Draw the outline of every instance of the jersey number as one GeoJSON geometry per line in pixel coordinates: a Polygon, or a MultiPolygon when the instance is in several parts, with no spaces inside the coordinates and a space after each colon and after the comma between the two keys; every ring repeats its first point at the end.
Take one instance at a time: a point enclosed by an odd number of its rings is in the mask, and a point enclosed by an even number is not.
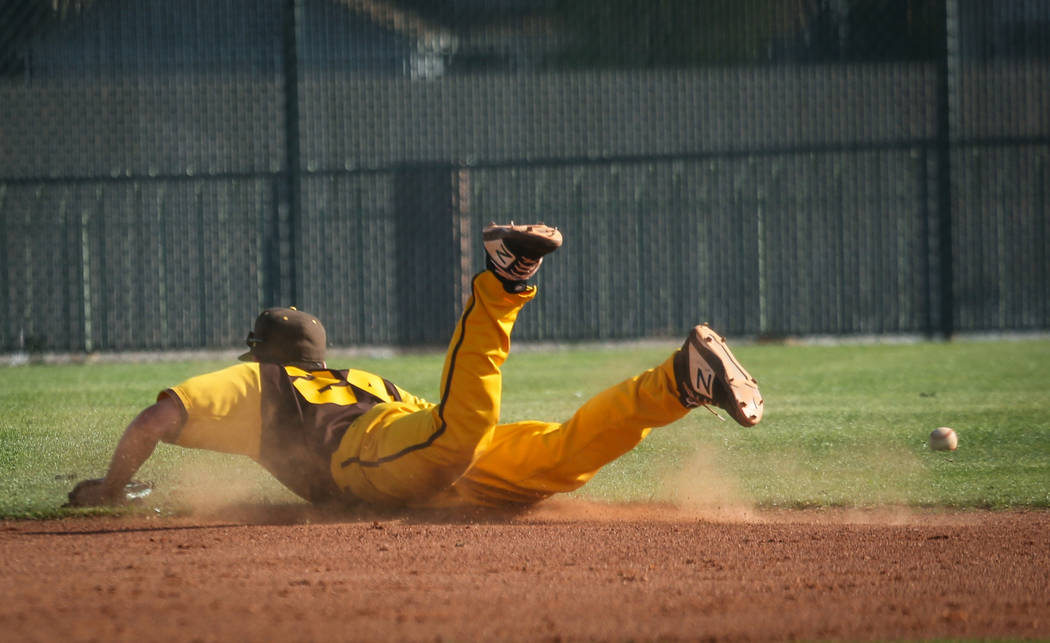
{"type": "Polygon", "coordinates": [[[346,374],[346,380],[333,377],[332,371],[317,372],[313,373],[290,366],[285,366],[286,370],[297,390],[308,403],[316,405],[329,404],[348,406],[359,402],[349,382],[387,402],[393,401],[381,378],[373,374],[362,371],[349,370],[346,374]]]}
{"type": "Polygon", "coordinates": [[[287,372],[291,376],[292,384],[307,403],[315,405],[332,404],[343,406],[348,406],[356,403],[357,399],[348,383],[344,380],[337,379],[326,373],[320,376],[311,373],[294,367],[286,367],[287,372]]]}

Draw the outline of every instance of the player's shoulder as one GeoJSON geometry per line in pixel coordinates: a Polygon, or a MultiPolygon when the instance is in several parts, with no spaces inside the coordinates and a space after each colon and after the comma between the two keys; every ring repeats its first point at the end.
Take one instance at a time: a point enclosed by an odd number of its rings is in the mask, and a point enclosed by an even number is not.
{"type": "Polygon", "coordinates": [[[252,362],[245,362],[236,364],[193,376],[190,380],[205,379],[258,379],[260,364],[252,362]]]}

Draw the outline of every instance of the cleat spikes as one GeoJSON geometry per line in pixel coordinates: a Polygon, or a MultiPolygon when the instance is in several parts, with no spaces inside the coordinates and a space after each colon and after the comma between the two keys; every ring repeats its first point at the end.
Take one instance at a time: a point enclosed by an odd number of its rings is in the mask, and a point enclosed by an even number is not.
{"type": "Polygon", "coordinates": [[[506,225],[499,225],[492,223],[485,227],[482,235],[486,256],[486,265],[500,280],[509,292],[523,292],[527,287],[526,282],[536,274],[545,255],[558,249],[562,244],[562,234],[558,229],[541,224],[518,225],[513,223],[506,225]]]}

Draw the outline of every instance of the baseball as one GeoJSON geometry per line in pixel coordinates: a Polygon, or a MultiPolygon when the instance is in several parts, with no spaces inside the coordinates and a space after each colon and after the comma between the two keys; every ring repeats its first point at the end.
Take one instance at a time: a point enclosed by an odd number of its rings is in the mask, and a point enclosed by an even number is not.
{"type": "Polygon", "coordinates": [[[932,450],[956,450],[958,443],[958,437],[955,431],[949,427],[939,427],[932,431],[929,437],[929,445],[932,450]]]}

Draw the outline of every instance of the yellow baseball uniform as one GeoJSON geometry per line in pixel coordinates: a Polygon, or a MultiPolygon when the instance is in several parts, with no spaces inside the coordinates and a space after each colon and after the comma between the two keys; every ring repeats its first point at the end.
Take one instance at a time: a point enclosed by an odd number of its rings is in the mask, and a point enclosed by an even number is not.
{"type": "Polygon", "coordinates": [[[421,505],[460,502],[485,505],[530,504],[559,492],[572,491],[587,482],[600,468],[637,445],[653,427],[670,423],[687,413],[677,394],[672,359],[593,397],[565,423],[530,421],[498,425],[502,384],[500,369],[510,350],[510,334],[519,311],[535,294],[535,288],[509,294],[490,271],[474,277],[472,294],[456,328],[445,359],[437,405],[417,397],[376,375],[359,370],[308,370],[272,364],[243,364],[191,379],[165,392],[181,402],[186,418],[175,444],[241,454],[257,460],[293,491],[313,502],[332,498],[381,506],[421,505]]]}

